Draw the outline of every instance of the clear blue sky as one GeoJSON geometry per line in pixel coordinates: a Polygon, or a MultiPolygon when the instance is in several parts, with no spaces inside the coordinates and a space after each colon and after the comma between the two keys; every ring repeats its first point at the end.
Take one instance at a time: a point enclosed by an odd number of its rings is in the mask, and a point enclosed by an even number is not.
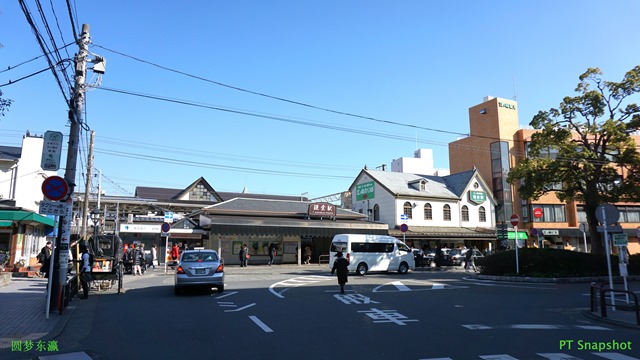
{"type": "MultiPolygon", "coordinates": [[[[488,95],[510,99],[517,97],[520,122],[525,127],[536,112],[558,106],[564,96],[573,95],[580,74],[590,67],[600,67],[606,80],[619,81],[624,73],[640,63],[637,22],[640,15],[640,3],[636,0],[614,1],[332,1],[113,1],[71,1],[77,25],[90,24],[93,53],[107,58],[107,69],[100,88],[87,93],[86,123],[95,133],[95,167],[104,173],[102,185],[107,194],[132,195],[135,186],[184,188],[202,175],[218,191],[242,191],[245,185],[250,192],[317,197],[346,190],[365,164],[371,169],[403,156],[411,157],[416,148],[433,148],[436,168],[449,168],[447,144],[469,131],[467,110],[488,95]],[[232,89],[221,84],[322,108],[382,120],[376,121],[333,113],[232,89]],[[203,105],[199,107],[123,94],[114,90],[149,95],[203,105]],[[191,75],[187,76],[135,60],[131,57],[191,75]],[[211,109],[213,107],[266,116],[262,117],[211,109]]],[[[15,101],[6,115],[0,118],[0,145],[19,146],[26,130],[39,135],[50,129],[69,135],[66,102],[51,72],[45,72],[1,88],[4,97],[15,101]]],[[[0,86],[48,67],[43,57],[14,68],[12,67],[43,54],[17,1],[3,1],[0,6],[0,86]]],[[[66,2],[53,0],[57,23],[48,1],[41,1],[53,37],[59,45],[74,41],[66,2]]],[[[34,0],[25,1],[47,43],[51,44],[34,0]]],[[[88,133],[83,132],[83,147],[77,167],[85,166],[88,133]]],[[[59,52],[63,58],[72,58],[78,47],[73,45],[59,52]]]]}

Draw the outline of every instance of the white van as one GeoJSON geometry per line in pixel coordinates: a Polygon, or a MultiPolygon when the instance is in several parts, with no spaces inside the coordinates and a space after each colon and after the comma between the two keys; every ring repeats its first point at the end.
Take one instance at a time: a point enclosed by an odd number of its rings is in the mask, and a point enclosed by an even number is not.
{"type": "Polygon", "coordinates": [[[415,270],[414,256],[410,248],[401,241],[394,237],[381,235],[351,234],[339,234],[334,236],[330,248],[329,268],[331,269],[336,258],[335,256],[338,251],[342,251],[343,255],[350,263],[348,268],[350,272],[354,271],[360,275],[364,275],[369,271],[397,271],[402,274],[406,274],[410,270],[415,270]]]}

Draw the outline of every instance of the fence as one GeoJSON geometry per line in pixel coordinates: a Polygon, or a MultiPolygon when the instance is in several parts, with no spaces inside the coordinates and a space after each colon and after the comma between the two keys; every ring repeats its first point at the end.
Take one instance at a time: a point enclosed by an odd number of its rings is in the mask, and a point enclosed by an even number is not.
{"type": "MultiPolygon", "coordinates": [[[[600,307],[600,316],[607,319],[607,307],[609,306],[613,307],[614,305],[606,302],[606,296],[609,292],[614,296],[617,294],[626,294],[631,296],[634,301],[633,309],[635,312],[636,325],[640,325],[640,308],[638,295],[631,291],[620,289],[612,289],[608,287],[608,284],[600,284],[592,283],[590,289],[590,301],[591,312],[597,312],[600,307]]],[[[616,305],[617,307],[621,307],[624,305],[616,305]]]]}

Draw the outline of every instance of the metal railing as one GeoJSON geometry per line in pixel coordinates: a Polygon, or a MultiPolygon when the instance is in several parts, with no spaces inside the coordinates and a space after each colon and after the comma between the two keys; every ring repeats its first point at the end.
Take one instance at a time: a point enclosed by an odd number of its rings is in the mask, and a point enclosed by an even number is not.
{"type": "Polygon", "coordinates": [[[613,304],[606,304],[606,293],[612,293],[614,297],[616,294],[626,294],[632,297],[634,302],[633,309],[635,312],[636,325],[640,325],[640,305],[638,295],[631,291],[620,289],[613,289],[609,288],[608,284],[599,284],[591,283],[590,294],[591,312],[597,312],[599,306],[601,318],[607,318],[607,306],[616,306],[613,304]]]}
{"type": "Polygon", "coordinates": [[[319,265],[320,265],[324,263],[329,264],[330,260],[330,255],[319,255],[319,257],[318,261],[319,265]]]}
{"type": "Polygon", "coordinates": [[[78,284],[77,275],[75,274],[72,276],[68,277],[65,283],[62,293],[62,299],[60,308],[59,309],[61,315],[65,309],[66,309],[70,302],[78,293],[78,284]]]}

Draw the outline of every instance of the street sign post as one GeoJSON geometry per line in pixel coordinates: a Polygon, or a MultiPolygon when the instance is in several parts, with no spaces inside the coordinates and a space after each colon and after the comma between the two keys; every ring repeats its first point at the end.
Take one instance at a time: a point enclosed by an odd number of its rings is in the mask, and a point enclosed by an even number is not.
{"type": "Polygon", "coordinates": [[[405,239],[405,235],[408,230],[408,225],[406,223],[402,223],[404,224],[401,224],[400,229],[403,234],[403,242],[407,243],[406,242],[405,239]]]}
{"type": "MultiPolygon", "coordinates": [[[[169,252],[169,232],[171,228],[171,224],[167,222],[164,222],[161,226],[161,237],[165,237],[165,250],[167,254],[169,252]]],[[[166,253],[165,255],[164,266],[165,274],[167,274],[167,265],[168,261],[167,259],[167,255],[166,253]]]]}
{"type": "Polygon", "coordinates": [[[65,179],[61,177],[57,176],[50,176],[43,181],[41,189],[44,196],[53,201],[57,201],[61,200],[66,197],[69,191],[69,187],[65,179]]]}
{"type": "Polygon", "coordinates": [[[516,263],[516,273],[519,274],[519,267],[518,244],[517,233],[518,235],[517,226],[519,223],[520,219],[518,215],[514,213],[515,214],[512,214],[510,218],[510,222],[514,227],[514,231],[516,235],[516,237],[514,240],[515,249],[516,263]]]}
{"type": "Polygon", "coordinates": [[[55,171],[59,170],[60,166],[61,153],[62,149],[63,135],[61,132],[53,131],[46,131],[44,135],[44,139],[43,148],[41,159],[41,168],[46,171],[55,171]]]}
{"type": "MultiPolygon", "coordinates": [[[[596,215],[597,219],[601,222],[604,230],[605,243],[606,257],[608,270],[609,284],[610,288],[613,289],[612,272],[609,247],[608,225],[616,223],[619,219],[619,211],[614,205],[608,204],[602,204],[597,207],[596,211],[596,215]]],[[[613,310],[615,311],[615,300],[613,292],[611,292],[611,302],[613,310]]]]}

